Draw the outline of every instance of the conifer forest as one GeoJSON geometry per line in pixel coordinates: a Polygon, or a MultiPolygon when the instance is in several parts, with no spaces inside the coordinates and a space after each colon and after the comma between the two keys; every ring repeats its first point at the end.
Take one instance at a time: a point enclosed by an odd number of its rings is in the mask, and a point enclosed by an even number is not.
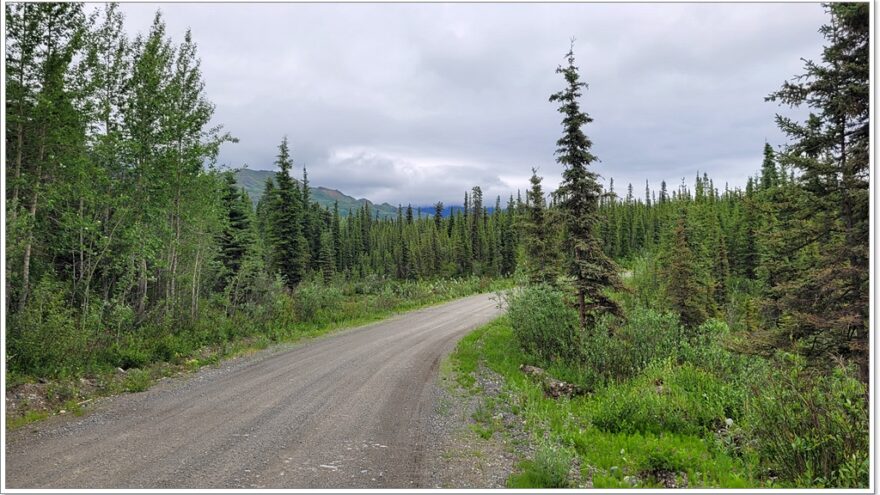
{"type": "MultiPolygon", "coordinates": [[[[173,40],[160,13],[142,34],[130,36],[118,4],[5,3],[5,378],[7,398],[23,387],[43,387],[44,405],[6,410],[7,430],[42,420],[89,397],[143,391],[165,375],[213,364],[232,356],[472,294],[498,292],[505,315],[465,336],[449,358],[462,383],[479,368],[489,368],[506,382],[502,417],[512,410],[538,444],[506,480],[508,487],[868,488],[870,480],[869,391],[873,376],[869,295],[870,50],[868,2],[825,4],[826,24],[815,27],[825,49],[764,97],[787,141],[753,143],[764,154],[745,185],[732,185],[701,171],[652,187],[646,182],[625,185],[597,173],[591,130],[603,125],[583,103],[590,72],[574,41],[556,71],[557,92],[533,96],[558,111],[561,124],[552,159],[562,167],[561,184],[549,184],[532,168],[529,189],[487,198],[484,184],[473,184],[454,206],[429,198],[382,215],[369,200],[354,208],[319,204],[295,145],[310,136],[277,135],[273,173],[255,202],[237,181],[239,164],[218,164],[218,151],[240,139],[214,122],[215,106],[207,97],[196,33],[173,40]],[[527,366],[571,387],[567,398],[554,397],[543,384],[521,371],[527,366]]],[[[483,439],[505,435],[493,412],[474,419],[483,439]]]]}

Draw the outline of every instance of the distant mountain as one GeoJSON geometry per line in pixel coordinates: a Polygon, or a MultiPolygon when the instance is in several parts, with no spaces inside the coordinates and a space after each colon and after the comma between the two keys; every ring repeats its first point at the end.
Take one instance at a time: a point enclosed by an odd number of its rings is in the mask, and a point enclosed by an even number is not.
{"type": "MultiPolygon", "coordinates": [[[[356,199],[337,190],[318,186],[319,187],[310,187],[312,200],[324,207],[332,210],[335,201],[338,201],[340,215],[346,216],[350,210],[355,211],[363,207],[364,203],[369,203],[373,216],[378,211],[381,218],[397,216],[397,208],[387,203],[376,204],[364,198],[356,199]]],[[[275,171],[242,169],[236,173],[237,184],[247,192],[252,201],[256,204],[262,196],[268,178],[274,179],[275,171]]]]}
{"type": "MultiPolygon", "coordinates": [[[[450,205],[448,206],[444,206],[441,215],[442,218],[447,218],[459,212],[463,212],[464,208],[460,205],[450,205]]],[[[422,215],[430,216],[434,216],[435,206],[433,205],[428,205],[424,206],[421,206],[422,211],[422,215]]],[[[489,214],[493,213],[496,209],[493,207],[487,207],[486,209],[489,214]]],[[[418,207],[413,206],[414,210],[418,207]]]]}

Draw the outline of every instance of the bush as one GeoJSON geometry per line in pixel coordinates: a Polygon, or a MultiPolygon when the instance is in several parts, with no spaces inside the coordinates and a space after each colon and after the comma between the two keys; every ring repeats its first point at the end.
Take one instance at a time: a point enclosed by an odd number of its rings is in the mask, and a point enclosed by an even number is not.
{"type": "Polygon", "coordinates": [[[524,351],[545,365],[559,359],[573,361],[577,360],[579,352],[579,322],[577,313],[565,300],[563,293],[547,285],[528,286],[512,293],[508,298],[508,313],[516,340],[524,351]]]}
{"type": "Polygon", "coordinates": [[[151,382],[151,378],[148,371],[139,369],[131,369],[126,375],[123,382],[123,387],[125,391],[132,393],[144,391],[148,389],[151,382]]]}
{"type": "Polygon", "coordinates": [[[644,308],[633,308],[626,323],[622,326],[609,330],[617,322],[610,318],[601,319],[591,333],[590,337],[582,342],[580,353],[583,363],[594,370],[604,380],[624,380],[637,374],[652,362],[676,356],[684,334],[675,315],[644,308]]]}
{"type": "Polygon", "coordinates": [[[338,306],[341,302],[343,297],[342,291],[335,287],[303,283],[296,291],[294,298],[295,309],[299,320],[303,322],[319,322],[327,311],[338,306]]]}
{"type": "Polygon", "coordinates": [[[768,375],[769,365],[765,359],[755,356],[730,351],[726,348],[724,343],[730,331],[726,323],[716,319],[710,319],[697,329],[690,339],[682,343],[678,350],[679,361],[683,363],[689,363],[714,375],[728,384],[738,388],[747,389],[757,383],[762,383],[768,375]]]}
{"type": "Polygon", "coordinates": [[[869,420],[865,385],[855,378],[854,371],[841,365],[828,375],[806,368],[803,358],[790,355],[781,355],[774,372],[759,386],[755,386],[748,407],[750,415],[750,435],[758,454],[777,476],[802,486],[809,486],[851,488],[868,486],[869,420]]]}
{"type": "Polygon", "coordinates": [[[80,328],[75,309],[71,305],[64,285],[44,277],[33,287],[27,306],[20,312],[9,318],[8,351],[10,368],[17,371],[53,376],[63,372],[75,371],[84,365],[84,357],[90,354],[89,337],[94,331],[89,328],[80,328]]]}
{"type": "Polygon", "coordinates": [[[110,346],[103,360],[109,363],[114,367],[118,367],[123,369],[136,368],[146,365],[153,359],[151,353],[137,346],[128,339],[120,344],[115,343],[110,346]]]}

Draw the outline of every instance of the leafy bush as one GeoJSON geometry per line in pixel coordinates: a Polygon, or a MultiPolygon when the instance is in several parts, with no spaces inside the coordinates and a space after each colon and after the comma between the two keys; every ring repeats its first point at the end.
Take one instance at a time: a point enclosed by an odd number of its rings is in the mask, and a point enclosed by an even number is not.
{"type": "Polygon", "coordinates": [[[800,486],[849,487],[868,487],[869,419],[866,398],[866,386],[855,378],[853,370],[840,365],[830,374],[823,374],[807,368],[802,358],[790,355],[781,355],[776,369],[770,377],[759,386],[755,386],[748,407],[750,415],[750,435],[759,455],[775,474],[800,486]]]}
{"type": "Polygon", "coordinates": [[[763,383],[767,378],[769,371],[769,365],[765,359],[750,355],[734,352],[727,349],[724,343],[730,331],[726,323],[716,319],[710,319],[698,328],[688,340],[682,342],[678,350],[679,362],[689,363],[714,375],[733,387],[747,389],[757,383],[763,383]]]}
{"type": "Polygon", "coordinates": [[[148,389],[151,382],[151,378],[148,371],[139,369],[131,369],[126,375],[123,382],[123,387],[125,391],[132,393],[144,391],[148,389]]]}
{"type": "Polygon", "coordinates": [[[588,339],[583,340],[580,351],[582,362],[591,368],[605,380],[623,380],[635,375],[654,361],[676,356],[682,339],[682,330],[676,317],[671,314],[643,308],[634,308],[630,314],[626,323],[622,326],[609,330],[617,322],[609,318],[600,320],[588,339]]]}
{"type": "Polygon", "coordinates": [[[8,349],[10,369],[20,371],[33,372],[43,375],[54,375],[66,371],[73,371],[82,366],[90,354],[89,337],[94,330],[90,328],[81,328],[76,317],[76,310],[70,305],[64,285],[44,277],[32,289],[30,301],[24,309],[9,318],[8,349]]]}
{"type": "Polygon", "coordinates": [[[335,287],[316,284],[302,284],[296,291],[294,297],[296,313],[300,321],[305,322],[316,322],[321,320],[325,313],[335,308],[340,304],[343,297],[342,291],[335,287]]]}
{"type": "Polygon", "coordinates": [[[655,255],[644,254],[636,257],[628,264],[629,270],[625,271],[622,277],[631,291],[622,293],[622,299],[628,314],[634,310],[641,308],[648,308],[658,310],[663,307],[663,289],[658,273],[658,262],[655,255]]]}
{"type": "Polygon", "coordinates": [[[102,359],[113,366],[124,369],[135,368],[143,366],[147,364],[153,359],[153,355],[148,351],[138,346],[129,339],[121,343],[116,343],[112,344],[102,359]]]}
{"type": "Polygon", "coordinates": [[[545,365],[559,359],[566,360],[576,360],[579,353],[578,315],[572,307],[566,303],[563,293],[547,285],[542,284],[524,288],[511,294],[508,298],[508,313],[516,340],[526,353],[538,359],[545,365]]]}

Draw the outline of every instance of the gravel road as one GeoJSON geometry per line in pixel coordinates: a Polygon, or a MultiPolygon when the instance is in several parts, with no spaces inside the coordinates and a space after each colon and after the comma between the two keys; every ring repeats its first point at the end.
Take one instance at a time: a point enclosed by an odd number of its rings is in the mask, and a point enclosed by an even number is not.
{"type": "Polygon", "coordinates": [[[6,487],[11,488],[405,488],[431,487],[429,426],[434,419],[434,389],[440,361],[466,332],[499,316],[495,301],[483,294],[412,312],[296,346],[280,346],[249,357],[236,359],[181,380],[169,380],[144,393],[122,395],[103,402],[82,418],[55,418],[10,432],[6,440],[6,487]]]}

